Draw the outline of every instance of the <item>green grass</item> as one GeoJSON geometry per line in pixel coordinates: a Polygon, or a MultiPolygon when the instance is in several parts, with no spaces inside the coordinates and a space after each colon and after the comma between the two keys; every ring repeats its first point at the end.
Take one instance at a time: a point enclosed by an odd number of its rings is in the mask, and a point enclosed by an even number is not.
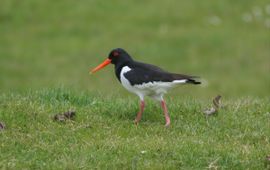
{"type": "Polygon", "coordinates": [[[75,1],[0,0],[0,119],[8,127],[0,133],[0,169],[164,169],[252,169],[266,169],[265,157],[270,154],[269,142],[270,80],[270,36],[269,29],[270,7],[269,0],[208,0],[202,1],[152,0],[148,1],[136,0],[126,1],[122,0],[108,1],[89,0],[85,1],[75,1]],[[157,65],[169,71],[201,76],[206,83],[202,86],[184,86],[174,89],[167,97],[173,125],[168,129],[164,128],[164,119],[160,108],[157,103],[147,99],[147,107],[141,123],[137,128],[133,123],[138,107],[138,98],[126,92],[115,77],[112,65],[92,76],[88,76],[88,71],[106,58],[110,50],[116,47],[121,47],[127,50],[135,59],[157,65]],[[211,99],[219,93],[222,97],[225,106],[218,115],[206,118],[201,111],[211,104],[211,99]],[[53,122],[51,118],[54,113],[63,112],[73,108],[77,113],[76,120],[64,123],[53,122]]]}
{"type": "Polygon", "coordinates": [[[206,117],[202,112],[210,103],[188,98],[181,100],[169,98],[168,102],[172,120],[171,128],[165,128],[161,110],[155,102],[148,101],[146,110],[141,123],[137,127],[133,123],[137,109],[137,101],[130,98],[122,99],[118,96],[104,97],[89,93],[79,94],[63,89],[49,89],[51,90],[34,91],[21,94],[10,94],[1,95],[0,120],[4,120],[7,126],[5,130],[0,133],[0,142],[1,146],[0,169],[112,169],[205,169],[212,164],[212,168],[225,169],[266,169],[265,158],[270,152],[270,133],[269,129],[270,109],[269,99],[256,99],[252,98],[240,99],[234,101],[225,99],[223,103],[224,107],[216,116],[206,117]],[[55,122],[50,118],[56,113],[66,111],[70,109],[75,109],[77,114],[75,121],[70,121],[63,123],[55,122]]]}

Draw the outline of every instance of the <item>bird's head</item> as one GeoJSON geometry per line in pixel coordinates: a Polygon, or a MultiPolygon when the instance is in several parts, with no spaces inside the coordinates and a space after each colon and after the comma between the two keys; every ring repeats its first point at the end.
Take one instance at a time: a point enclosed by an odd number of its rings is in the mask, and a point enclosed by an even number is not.
{"type": "Polygon", "coordinates": [[[99,65],[90,71],[90,73],[94,73],[103,68],[109,64],[115,64],[115,65],[120,63],[124,63],[132,60],[128,53],[123,49],[121,48],[115,48],[117,49],[113,49],[109,54],[108,58],[103,62],[99,65]]]}

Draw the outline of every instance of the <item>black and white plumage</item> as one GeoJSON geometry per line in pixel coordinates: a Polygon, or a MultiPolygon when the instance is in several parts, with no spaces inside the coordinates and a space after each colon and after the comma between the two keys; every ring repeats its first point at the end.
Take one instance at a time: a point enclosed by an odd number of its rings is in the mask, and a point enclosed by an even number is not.
{"type": "Polygon", "coordinates": [[[196,76],[192,76],[181,74],[171,73],[164,70],[156,66],[140,62],[134,61],[126,51],[120,48],[118,48],[111,51],[107,60],[91,71],[92,73],[97,71],[102,68],[111,63],[115,65],[115,73],[118,79],[124,87],[129,91],[139,96],[141,102],[140,106],[140,110],[135,120],[136,124],[140,121],[144,107],[145,103],[144,102],[144,97],[148,96],[156,100],[160,101],[163,109],[166,121],[166,126],[170,125],[170,120],[167,108],[165,102],[163,98],[164,94],[170,89],[180,84],[200,84],[200,82],[195,80],[196,76]]]}

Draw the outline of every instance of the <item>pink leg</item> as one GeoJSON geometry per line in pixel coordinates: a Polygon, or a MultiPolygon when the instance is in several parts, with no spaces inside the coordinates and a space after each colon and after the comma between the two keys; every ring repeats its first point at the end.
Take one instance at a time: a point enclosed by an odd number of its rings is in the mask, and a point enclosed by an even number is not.
{"type": "Polygon", "coordinates": [[[135,124],[138,124],[142,117],[142,114],[144,110],[145,104],[145,103],[142,99],[140,102],[140,108],[139,112],[138,112],[135,120],[135,124]]]}
{"type": "Polygon", "coordinates": [[[170,124],[170,119],[168,111],[166,104],[164,100],[163,101],[162,99],[161,104],[164,114],[166,122],[165,126],[168,127],[170,124]]]}

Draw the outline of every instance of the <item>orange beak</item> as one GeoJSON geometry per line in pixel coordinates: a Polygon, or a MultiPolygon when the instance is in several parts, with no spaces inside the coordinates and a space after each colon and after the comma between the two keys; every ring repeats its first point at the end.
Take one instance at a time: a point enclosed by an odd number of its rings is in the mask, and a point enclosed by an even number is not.
{"type": "Polygon", "coordinates": [[[109,64],[111,63],[111,59],[106,59],[106,60],[95,68],[90,71],[91,74],[94,73],[103,68],[109,64]]]}

